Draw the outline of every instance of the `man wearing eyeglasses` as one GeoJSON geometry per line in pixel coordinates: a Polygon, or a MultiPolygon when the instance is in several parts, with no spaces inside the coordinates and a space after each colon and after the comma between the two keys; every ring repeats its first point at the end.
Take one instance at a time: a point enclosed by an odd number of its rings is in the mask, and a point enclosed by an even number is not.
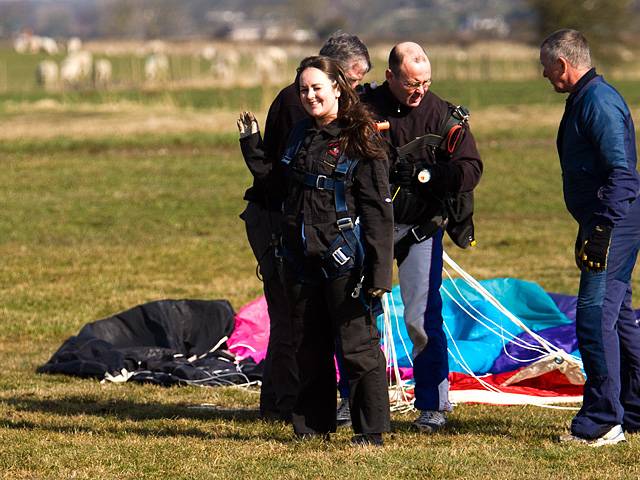
{"type": "MultiPolygon", "coordinates": [[[[448,398],[448,364],[447,343],[443,328],[442,300],[439,292],[442,280],[442,239],[447,217],[445,201],[449,196],[464,191],[471,191],[479,182],[483,167],[474,139],[465,123],[453,142],[444,147],[426,143],[408,154],[396,156],[390,169],[394,207],[395,235],[394,254],[398,263],[400,284],[407,330],[412,341],[415,385],[415,407],[421,412],[414,424],[421,432],[430,433],[446,425],[446,414],[451,408],[448,398]]],[[[389,55],[389,66],[385,73],[386,81],[379,87],[370,90],[363,98],[372,108],[379,120],[389,122],[390,128],[384,133],[393,152],[419,137],[429,134],[441,135],[443,127],[451,116],[453,106],[440,98],[431,91],[431,65],[423,48],[413,42],[405,42],[394,46],[389,55]]]]}

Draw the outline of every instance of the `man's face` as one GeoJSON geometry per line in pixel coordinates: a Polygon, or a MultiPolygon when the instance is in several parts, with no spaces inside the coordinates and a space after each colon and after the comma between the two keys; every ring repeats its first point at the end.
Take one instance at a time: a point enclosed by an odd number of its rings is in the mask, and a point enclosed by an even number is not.
{"type": "Polygon", "coordinates": [[[358,86],[368,71],[365,63],[359,60],[352,63],[350,67],[345,71],[345,75],[351,87],[354,88],[358,86]]]}
{"type": "Polygon", "coordinates": [[[397,75],[389,69],[386,70],[386,79],[393,95],[400,103],[409,107],[417,107],[421,102],[431,83],[431,68],[428,62],[417,63],[411,62],[405,62],[401,66],[397,75]]]}
{"type": "Polygon", "coordinates": [[[555,61],[550,59],[545,53],[541,52],[540,57],[540,61],[543,67],[543,77],[547,78],[557,93],[566,93],[570,91],[570,87],[567,81],[566,70],[566,62],[561,58],[556,59],[555,61]]]}

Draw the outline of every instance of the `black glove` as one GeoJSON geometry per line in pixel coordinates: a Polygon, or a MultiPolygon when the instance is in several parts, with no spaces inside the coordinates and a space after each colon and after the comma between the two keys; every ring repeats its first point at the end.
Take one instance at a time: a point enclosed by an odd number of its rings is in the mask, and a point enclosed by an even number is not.
{"type": "Polygon", "coordinates": [[[584,271],[599,272],[604,271],[607,265],[607,261],[612,231],[612,227],[608,225],[597,225],[590,235],[582,244],[578,250],[576,259],[579,267],[584,271]]]}
{"type": "Polygon", "coordinates": [[[415,179],[417,172],[417,166],[415,163],[403,162],[397,162],[395,168],[391,171],[390,178],[390,182],[394,185],[400,187],[408,187],[412,185],[415,179]]]}

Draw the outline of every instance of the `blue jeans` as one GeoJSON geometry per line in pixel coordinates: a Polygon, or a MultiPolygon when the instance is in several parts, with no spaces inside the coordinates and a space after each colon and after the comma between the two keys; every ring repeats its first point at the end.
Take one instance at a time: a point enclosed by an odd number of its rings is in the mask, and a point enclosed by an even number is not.
{"type": "Polygon", "coordinates": [[[576,325],[578,344],[587,376],[582,407],[573,420],[571,428],[573,434],[588,439],[600,437],[614,426],[620,424],[627,430],[634,431],[640,429],[640,329],[632,307],[631,275],[640,249],[640,201],[635,201],[626,219],[616,226],[613,231],[606,271],[598,273],[585,272],[581,274],[576,315],[576,325]]]}

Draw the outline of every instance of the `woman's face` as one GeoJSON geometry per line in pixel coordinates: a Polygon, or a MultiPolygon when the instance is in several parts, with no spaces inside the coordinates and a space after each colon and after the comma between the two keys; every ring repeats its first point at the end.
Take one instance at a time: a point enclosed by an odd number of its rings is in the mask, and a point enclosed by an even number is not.
{"type": "Polygon", "coordinates": [[[300,97],[303,107],[307,113],[315,119],[318,124],[325,125],[337,118],[338,108],[338,99],[340,95],[340,91],[336,83],[331,81],[327,75],[322,71],[313,67],[307,67],[301,74],[299,80],[300,97]]]}

